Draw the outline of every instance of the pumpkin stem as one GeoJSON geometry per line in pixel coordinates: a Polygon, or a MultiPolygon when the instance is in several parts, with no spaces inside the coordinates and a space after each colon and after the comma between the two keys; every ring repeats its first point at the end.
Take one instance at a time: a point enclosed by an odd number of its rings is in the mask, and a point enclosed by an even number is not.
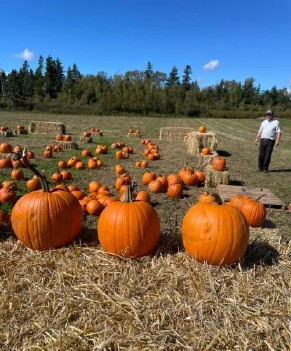
{"type": "Polygon", "coordinates": [[[126,187],[125,194],[123,202],[130,203],[128,202],[133,202],[132,199],[132,187],[131,185],[127,185],[126,187]]]}
{"type": "Polygon", "coordinates": [[[22,161],[24,165],[36,175],[39,180],[43,191],[45,192],[49,192],[49,185],[45,178],[43,174],[38,171],[34,166],[30,164],[27,158],[27,148],[25,147],[23,148],[22,157],[22,161]]]}

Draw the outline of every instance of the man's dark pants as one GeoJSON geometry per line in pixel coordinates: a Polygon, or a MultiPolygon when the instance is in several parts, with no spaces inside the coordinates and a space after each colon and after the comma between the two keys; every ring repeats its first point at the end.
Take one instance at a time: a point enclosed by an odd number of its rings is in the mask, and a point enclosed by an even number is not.
{"type": "Polygon", "coordinates": [[[268,171],[269,165],[271,160],[271,156],[275,142],[274,140],[268,139],[260,139],[259,155],[258,160],[258,166],[260,171],[268,171]]]}

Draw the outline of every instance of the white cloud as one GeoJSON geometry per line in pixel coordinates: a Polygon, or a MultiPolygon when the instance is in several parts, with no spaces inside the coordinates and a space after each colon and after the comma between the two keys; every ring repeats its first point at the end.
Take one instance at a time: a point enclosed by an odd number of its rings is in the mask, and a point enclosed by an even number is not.
{"type": "Polygon", "coordinates": [[[219,66],[219,61],[217,60],[210,60],[207,64],[203,65],[203,70],[206,71],[212,71],[216,70],[219,66]]]}
{"type": "Polygon", "coordinates": [[[16,54],[16,57],[19,58],[29,61],[34,59],[35,56],[33,51],[28,50],[30,49],[25,49],[24,51],[18,54],[16,54]]]}

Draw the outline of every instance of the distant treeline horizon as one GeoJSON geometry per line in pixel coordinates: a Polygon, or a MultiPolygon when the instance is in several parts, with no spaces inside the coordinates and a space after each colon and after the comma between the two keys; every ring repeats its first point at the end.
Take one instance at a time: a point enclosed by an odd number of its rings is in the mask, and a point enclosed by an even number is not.
{"type": "Polygon", "coordinates": [[[123,74],[116,74],[111,77],[105,72],[99,72],[95,75],[82,75],[75,63],[65,71],[60,60],[49,56],[45,59],[40,55],[38,62],[38,67],[33,71],[26,60],[18,71],[14,69],[8,74],[1,70],[0,79],[0,109],[9,111],[26,110],[41,112],[104,115],[128,115],[206,117],[231,118],[250,118],[264,115],[266,110],[272,108],[278,117],[291,118],[291,95],[287,88],[279,89],[275,86],[268,90],[261,90],[260,86],[255,86],[255,81],[251,76],[243,82],[238,82],[234,80],[221,80],[217,85],[201,88],[197,82],[191,79],[192,70],[190,65],[186,65],[181,76],[175,65],[168,74],[154,70],[152,65],[149,61],[144,71],[138,70],[128,71],[123,74]]]}

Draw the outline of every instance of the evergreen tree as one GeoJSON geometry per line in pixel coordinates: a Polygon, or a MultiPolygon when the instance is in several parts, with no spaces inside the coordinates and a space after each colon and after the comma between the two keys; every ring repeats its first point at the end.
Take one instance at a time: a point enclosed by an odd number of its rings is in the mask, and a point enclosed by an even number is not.
{"type": "Polygon", "coordinates": [[[35,94],[37,99],[42,99],[44,96],[44,86],[45,82],[43,73],[44,69],[44,60],[42,56],[40,56],[38,62],[38,66],[35,72],[34,79],[34,86],[35,94]]]}
{"type": "Polygon", "coordinates": [[[182,80],[182,84],[185,89],[186,90],[190,90],[191,86],[191,78],[192,70],[190,65],[186,65],[184,70],[182,80]]]}
{"type": "Polygon", "coordinates": [[[176,86],[180,84],[180,80],[178,74],[178,69],[174,66],[168,76],[166,83],[166,87],[169,88],[176,86]]]}
{"type": "Polygon", "coordinates": [[[145,71],[145,78],[149,80],[150,79],[152,79],[154,74],[153,69],[153,67],[151,63],[149,61],[147,64],[147,67],[145,71]]]}

